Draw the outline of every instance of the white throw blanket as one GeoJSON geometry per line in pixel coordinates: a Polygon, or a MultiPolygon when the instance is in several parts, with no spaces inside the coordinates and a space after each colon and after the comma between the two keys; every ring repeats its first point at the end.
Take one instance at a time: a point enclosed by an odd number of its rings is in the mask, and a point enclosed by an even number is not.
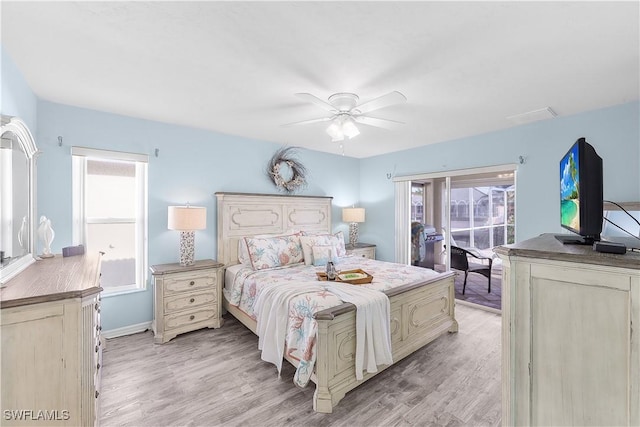
{"type": "Polygon", "coordinates": [[[382,292],[360,286],[338,283],[332,283],[327,286],[327,290],[334,294],[344,301],[356,305],[356,339],[355,372],[357,380],[363,380],[363,369],[370,373],[376,373],[378,365],[389,365],[393,364],[390,331],[390,302],[388,297],[382,292]]]}
{"type": "Polygon", "coordinates": [[[358,286],[338,283],[327,283],[323,284],[274,284],[263,287],[257,296],[254,307],[257,320],[257,330],[259,338],[258,348],[262,350],[261,357],[265,361],[275,364],[280,375],[286,341],[287,327],[290,299],[296,296],[310,292],[327,290],[346,302],[350,302],[356,306],[356,340],[355,373],[358,380],[363,379],[363,370],[366,366],[367,372],[377,372],[377,365],[392,365],[392,356],[389,324],[390,320],[390,303],[388,297],[382,292],[358,286]]]}

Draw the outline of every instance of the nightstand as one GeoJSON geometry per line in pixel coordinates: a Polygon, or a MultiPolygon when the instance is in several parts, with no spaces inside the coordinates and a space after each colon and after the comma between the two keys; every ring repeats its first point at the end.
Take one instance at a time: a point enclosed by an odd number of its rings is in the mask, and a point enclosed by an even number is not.
{"type": "Polygon", "coordinates": [[[375,259],[375,253],[376,245],[372,244],[362,243],[357,243],[353,246],[348,244],[345,246],[347,255],[352,255],[360,256],[364,258],[375,259]]]}
{"type": "Polygon", "coordinates": [[[201,260],[190,266],[181,266],[177,263],[156,265],[149,267],[152,273],[154,286],[154,300],[155,304],[153,328],[154,332],[154,342],[158,344],[165,343],[180,334],[205,327],[218,328],[222,326],[222,293],[224,265],[214,260],[201,260]]]}

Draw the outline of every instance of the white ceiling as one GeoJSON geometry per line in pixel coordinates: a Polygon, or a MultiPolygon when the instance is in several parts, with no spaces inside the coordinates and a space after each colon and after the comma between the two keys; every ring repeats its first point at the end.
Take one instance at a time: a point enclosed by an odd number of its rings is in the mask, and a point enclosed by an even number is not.
{"type": "Polygon", "coordinates": [[[288,128],[280,125],[324,116],[326,112],[293,96],[299,92],[309,92],[323,99],[336,92],[355,92],[362,103],[397,89],[408,98],[407,103],[381,109],[370,115],[406,122],[399,130],[392,131],[359,125],[362,134],[344,143],[345,155],[362,158],[515,126],[507,117],[547,107],[563,116],[640,99],[639,2],[226,2],[13,2],[1,1],[2,43],[37,96],[55,102],[339,154],[342,149],[325,134],[326,122],[288,128]]]}

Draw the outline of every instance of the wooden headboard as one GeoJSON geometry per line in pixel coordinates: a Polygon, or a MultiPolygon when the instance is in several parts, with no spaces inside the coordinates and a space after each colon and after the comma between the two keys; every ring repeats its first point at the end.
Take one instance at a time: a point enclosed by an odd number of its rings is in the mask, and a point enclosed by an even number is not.
{"type": "Polygon", "coordinates": [[[330,233],[332,225],[331,216],[331,209],[332,197],[295,196],[237,193],[216,192],[215,195],[217,199],[217,260],[228,266],[238,263],[237,255],[238,240],[246,236],[282,233],[292,229],[314,232],[323,232],[330,233]]]}

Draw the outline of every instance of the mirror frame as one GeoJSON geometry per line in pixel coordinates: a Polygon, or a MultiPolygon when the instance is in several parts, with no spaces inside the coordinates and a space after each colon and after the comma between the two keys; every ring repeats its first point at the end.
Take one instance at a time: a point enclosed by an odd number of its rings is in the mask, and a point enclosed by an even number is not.
{"type": "Polygon", "coordinates": [[[9,280],[26,268],[36,260],[35,253],[36,249],[35,245],[36,187],[36,156],[38,152],[33,136],[26,125],[20,118],[2,115],[1,120],[0,136],[8,132],[13,133],[26,156],[28,161],[28,170],[27,174],[29,192],[28,199],[29,230],[27,244],[28,242],[28,249],[27,253],[15,261],[4,267],[0,267],[0,287],[5,285],[9,280]]]}

